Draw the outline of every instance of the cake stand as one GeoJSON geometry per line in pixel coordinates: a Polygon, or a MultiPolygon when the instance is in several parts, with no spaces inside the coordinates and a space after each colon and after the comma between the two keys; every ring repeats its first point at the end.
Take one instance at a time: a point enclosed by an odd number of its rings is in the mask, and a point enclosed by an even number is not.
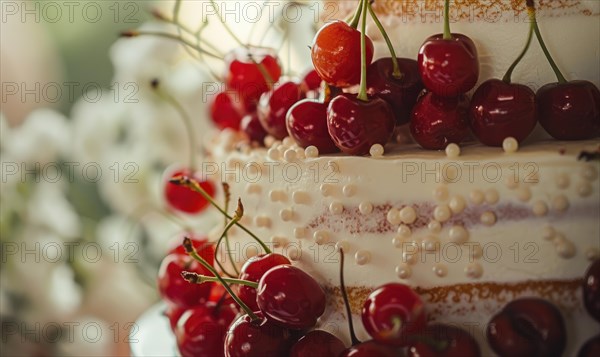
{"type": "Polygon", "coordinates": [[[155,305],[149,309],[136,321],[135,325],[130,334],[130,343],[131,355],[134,357],[158,357],[173,356],[178,357],[180,355],[177,349],[175,338],[170,327],[169,321],[163,314],[166,308],[165,304],[162,302],[155,305]]]}

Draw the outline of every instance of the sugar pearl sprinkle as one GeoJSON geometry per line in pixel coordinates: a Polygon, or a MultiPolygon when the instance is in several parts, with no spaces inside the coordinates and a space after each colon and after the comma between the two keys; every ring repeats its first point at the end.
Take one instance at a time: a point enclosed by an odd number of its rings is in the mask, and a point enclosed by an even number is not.
{"type": "Polygon", "coordinates": [[[306,158],[317,158],[319,155],[319,151],[317,147],[313,146],[308,146],[304,151],[306,158]]]}
{"type": "Polygon", "coordinates": [[[447,268],[446,266],[440,263],[433,265],[433,272],[439,277],[445,277],[447,274],[448,273],[447,268]]]}
{"type": "Polygon", "coordinates": [[[544,216],[546,215],[548,211],[548,207],[546,203],[542,201],[536,201],[535,203],[534,201],[532,208],[532,212],[537,216],[544,216]]]}
{"type": "Polygon", "coordinates": [[[292,199],[294,203],[302,205],[306,205],[310,203],[310,196],[307,192],[303,191],[296,191],[292,193],[292,199]]]}
{"type": "Polygon", "coordinates": [[[397,248],[401,248],[404,242],[403,237],[399,236],[395,236],[392,240],[392,245],[396,247],[397,248]]]}
{"type": "Polygon", "coordinates": [[[585,179],[589,181],[595,181],[598,177],[598,170],[597,168],[593,166],[588,164],[589,165],[584,166],[581,171],[581,176],[585,179]]]}
{"type": "Polygon", "coordinates": [[[521,187],[516,191],[517,197],[518,199],[523,202],[528,202],[531,198],[532,194],[530,188],[528,187],[521,187]]]}
{"type": "Polygon", "coordinates": [[[469,197],[472,203],[479,205],[483,203],[485,199],[485,197],[483,193],[479,190],[474,190],[470,192],[469,197]]]}
{"type": "Polygon", "coordinates": [[[592,187],[589,183],[585,183],[583,182],[577,185],[577,192],[580,197],[587,197],[591,195],[593,191],[592,187]]]}
{"type": "Polygon", "coordinates": [[[464,209],[466,205],[465,199],[461,196],[455,196],[453,197],[452,197],[449,203],[449,206],[453,213],[457,214],[462,212],[464,209]]]}
{"type": "Polygon", "coordinates": [[[505,138],[502,144],[503,150],[507,153],[513,153],[517,152],[519,148],[519,144],[517,140],[515,138],[511,137],[506,137],[508,138],[505,138]]]}
{"type": "Polygon", "coordinates": [[[295,151],[296,151],[296,155],[298,159],[302,160],[306,158],[305,149],[300,148],[296,148],[295,151]]]}
{"type": "Polygon", "coordinates": [[[447,186],[443,185],[436,187],[433,192],[433,195],[435,199],[439,201],[443,201],[447,200],[448,196],[448,190],[447,186]]]}
{"type": "Polygon", "coordinates": [[[481,265],[478,263],[474,262],[469,264],[465,267],[465,274],[469,277],[475,279],[480,278],[483,274],[483,269],[481,265]]]}
{"type": "Polygon", "coordinates": [[[281,209],[279,213],[280,217],[283,221],[288,221],[292,220],[294,214],[292,210],[290,209],[281,209]]]}
{"type": "Polygon", "coordinates": [[[344,196],[347,197],[351,197],[355,195],[357,190],[356,186],[352,184],[348,184],[344,186],[343,185],[342,191],[344,196]]]}
{"type": "Polygon", "coordinates": [[[485,211],[480,217],[480,222],[485,225],[490,226],[494,225],[496,222],[496,216],[493,212],[489,211],[485,211]]]}
{"type": "Polygon", "coordinates": [[[382,145],[380,144],[375,144],[373,145],[372,145],[369,151],[370,155],[374,158],[378,158],[382,157],[384,153],[384,149],[382,145]]]}
{"type": "Polygon", "coordinates": [[[400,212],[395,208],[391,208],[388,212],[386,217],[388,222],[393,225],[397,225],[401,223],[400,212]]]}
{"type": "Polygon", "coordinates": [[[313,237],[315,241],[318,245],[322,245],[328,242],[330,237],[328,232],[324,230],[318,230],[313,233],[313,237]]]}
{"type": "Polygon", "coordinates": [[[402,254],[402,261],[408,264],[409,264],[413,265],[417,263],[418,259],[417,258],[417,254],[412,252],[404,251],[402,254]]]}
{"type": "Polygon", "coordinates": [[[406,238],[410,237],[412,233],[410,228],[408,226],[404,225],[400,225],[397,230],[398,235],[401,237],[406,238]]]}
{"type": "Polygon", "coordinates": [[[438,241],[435,237],[431,236],[430,236],[423,238],[421,242],[421,246],[423,250],[429,252],[433,252],[437,251],[440,247],[440,245],[438,241]]]}
{"type": "Polygon", "coordinates": [[[288,258],[292,261],[297,261],[301,259],[301,255],[302,255],[301,251],[298,247],[294,246],[292,246],[287,249],[286,250],[288,258]]]}
{"type": "Polygon", "coordinates": [[[566,196],[562,195],[558,195],[553,199],[552,204],[553,209],[559,212],[564,212],[568,209],[569,205],[569,202],[566,196]]]}
{"type": "Polygon", "coordinates": [[[371,255],[368,251],[362,250],[360,250],[355,253],[355,260],[357,265],[364,265],[370,262],[371,256],[371,255]]]}
{"type": "Polygon", "coordinates": [[[487,189],[485,193],[485,201],[489,204],[495,204],[497,203],[499,199],[499,195],[497,190],[495,189],[487,189]]]}
{"type": "Polygon", "coordinates": [[[298,227],[294,228],[294,237],[298,239],[307,237],[306,236],[306,229],[303,227],[298,227]]]}
{"type": "Polygon", "coordinates": [[[329,184],[325,183],[320,185],[320,190],[322,195],[326,197],[329,196],[333,195],[334,187],[332,184],[329,184]]]}
{"type": "Polygon", "coordinates": [[[556,232],[554,228],[550,226],[547,226],[543,228],[542,234],[542,238],[549,241],[554,239],[556,232]]]}
{"type": "Polygon", "coordinates": [[[281,202],[285,201],[287,197],[286,193],[284,191],[278,190],[271,190],[269,193],[270,200],[274,202],[280,201],[281,202]]]}
{"type": "Polygon", "coordinates": [[[449,231],[448,232],[448,238],[450,242],[457,243],[463,243],[467,241],[469,237],[469,233],[468,232],[463,226],[455,225],[455,226],[451,227],[449,231]]]}
{"type": "Polygon", "coordinates": [[[412,272],[412,270],[410,266],[404,263],[401,263],[395,267],[395,271],[398,278],[403,279],[407,279],[411,276],[412,272]]]}
{"type": "Polygon", "coordinates": [[[296,160],[297,158],[297,154],[295,150],[296,149],[287,149],[284,153],[284,159],[288,162],[292,162],[296,160]]]}
{"type": "Polygon", "coordinates": [[[337,215],[341,214],[343,212],[344,208],[343,204],[341,202],[335,201],[329,205],[329,210],[332,214],[337,215]]]}
{"type": "Polygon", "coordinates": [[[335,247],[336,251],[340,251],[341,248],[344,252],[344,253],[348,253],[350,249],[350,247],[349,243],[345,240],[339,240],[335,245],[335,247]]]}
{"type": "Polygon", "coordinates": [[[447,145],[445,151],[447,157],[452,159],[456,158],[460,156],[461,151],[460,147],[456,144],[455,143],[451,143],[447,145]]]}
{"type": "Polygon", "coordinates": [[[560,173],[562,174],[557,175],[555,179],[556,186],[561,189],[565,189],[569,187],[570,183],[570,180],[568,175],[564,173],[560,173]]]}
{"type": "Polygon", "coordinates": [[[361,202],[359,205],[359,211],[364,215],[366,215],[372,213],[373,209],[373,205],[369,202],[361,202]]]}
{"type": "Polygon", "coordinates": [[[268,158],[274,161],[277,161],[280,157],[281,154],[279,150],[273,147],[269,149],[267,153],[268,158]]]}
{"type": "Polygon", "coordinates": [[[284,237],[276,236],[272,236],[274,237],[271,237],[270,241],[273,245],[273,247],[280,248],[278,247],[283,247],[287,245],[287,239],[284,237]]]}
{"type": "Polygon", "coordinates": [[[410,206],[407,206],[403,208],[399,211],[401,221],[406,224],[411,224],[415,222],[417,217],[417,216],[416,212],[414,208],[410,206]]]}
{"type": "Polygon", "coordinates": [[[437,205],[434,210],[433,215],[436,221],[443,222],[449,220],[452,214],[450,208],[446,205],[437,205]]]}
{"type": "Polygon", "coordinates": [[[556,251],[559,256],[566,259],[567,258],[571,258],[575,256],[576,250],[574,245],[570,240],[566,239],[562,239],[557,243],[555,243],[556,251]]]}
{"type": "Polygon", "coordinates": [[[440,232],[442,227],[441,226],[440,222],[436,221],[437,220],[433,220],[429,222],[427,227],[430,232],[434,233],[438,233],[440,232]]]}

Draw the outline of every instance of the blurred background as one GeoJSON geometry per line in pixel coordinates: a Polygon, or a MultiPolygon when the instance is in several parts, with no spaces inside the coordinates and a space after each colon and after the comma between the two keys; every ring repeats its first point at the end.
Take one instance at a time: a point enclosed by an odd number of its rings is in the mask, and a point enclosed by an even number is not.
{"type": "MultiPolygon", "coordinates": [[[[152,10],[171,17],[175,1],[32,1],[0,0],[1,35],[0,48],[1,80],[0,155],[2,179],[0,189],[0,280],[1,356],[110,356],[130,354],[130,343],[137,343],[135,320],[158,300],[155,278],[160,260],[173,240],[179,241],[184,232],[207,233],[217,219],[209,213],[199,216],[184,216],[167,210],[162,193],[163,174],[170,166],[188,163],[190,153],[184,125],[174,109],[151,90],[150,81],[158,77],[166,91],[178,100],[193,119],[195,135],[204,138],[213,131],[206,114],[207,86],[218,84],[209,72],[222,73],[218,61],[203,64],[177,43],[168,39],[146,36],[130,39],[119,39],[119,32],[130,29],[176,33],[173,26],[153,19],[152,10]]],[[[258,21],[247,21],[255,9],[235,9],[245,1],[225,1],[237,15],[226,20],[230,27],[247,41],[259,41],[279,48],[282,59],[293,75],[303,73],[309,63],[307,46],[282,47],[284,32],[290,42],[309,44],[314,34],[314,11],[308,11],[286,31],[291,22],[272,20],[264,16],[258,21]]],[[[214,14],[208,17],[205,5],[209,1],[184,1],[180,11],[181,22],[193,28],[208,22],[203,35],[225,53],[237,45],[226,35],[214,14]]],[[[274,6],[285,6],[286,0],[274,6]]]]}

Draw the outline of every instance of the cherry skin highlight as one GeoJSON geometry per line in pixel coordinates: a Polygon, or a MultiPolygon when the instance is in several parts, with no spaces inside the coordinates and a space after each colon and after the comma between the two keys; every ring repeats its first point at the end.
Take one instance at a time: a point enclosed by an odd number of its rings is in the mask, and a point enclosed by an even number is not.
{"type": "Polygon", "coordinates": [[[434,150],[441,150],[451,143],[460,144],[468,135],[468,107],[469,103],[466,95],[461,95],[455,98],[447,98],[439,97],[432,93],[428,93],[421,97],[413,109],[410,125],[411,134],[414,140],[425,149],[434,150]]]}
{"type": "Polygon", "coordinates": [[[372,292],[365,301],[361,312],[361,316],[364,328],[377,342],[402,346],[406,345],[409,341],[409,335],[422,331],[425,326],[426,320],[424,305],[421,299],[409,286],[398,283],[390,283],[382,286],[372,292]]]}
{"type": "Polygon", "coordinates": [[[540,125],[554,138],[560,140],[578,140],[591,139],[600,135],[600,92],[594,84],[588,81],[571,81],[567,83],[554,83],[546,84],[538,90],[536,95],[538,106],[540,125]]]}
{"type": "MultiPolygon", "coordinates": [[[[284,265],[292,265],[288,258],[280,254],[274,253],[270,253],[268,254],[262,254],[251,257],[245,262],[240,271],[240,279],[253,282],[259,282],[265,273],[275,266],[284,265]]],[[[257,302],[257,289],[244,285],[238,285],[237,295],[252,311],[258,311],[259,309],[257,302]]]]}
{"type": "Polygon", "coordinates": [[[276,325],[264,318],[263,312],[257,312],[258,320],[253,322],[247,314],[240,316],[230,325],[225,337],[225,354],[229,357],[278,357],[287,356],[294,341],[289,330],[276,325]]]}
{"type": "Polygon", "coordinates": [[[600,322],[600,259],[596,259],[589,267],[584,277],[583,288],[583,295],[584,305],[589,315],[599,322],[600,322]]]}
{"type": "MultiPolygon", "coordinates": [[[[338,87],[348,87],[360,83],[361,65],[361,32],[353,28],[344,22],[339,20],[325,24],[317,33],[313,41],[311,48],[311,56],[314,67],[316,71],[319,75],[327,84],[338,87]]],[[[367,65],[370,64],[373,58],[374,48],[371,40],[367,35],[366,40],[366,55],[367,65]]]]}
{"type": "Polygon", "coordinates": [[[270,91],[266,92],[261,96],[257,110],[258,117],[261,124],[267,133],[271,135],[278,140],[281,140],[288,135],[286,125],[286,115],[289,109],[297,102],[303,98],[303,94],[298,83],[289,81],[278,85],[270,91]]]}
{"type": "Polygon", "coordinates": [[[427,326],[422,334],[421,334],[410,343],[407,349],[409,357],[421,357],[425,356],[438,357],[452,357],[456,356],[467,357],[478,357],[482,355],[477,341],[468,333],[464,330],[451,325],[439,324],[433,324],[427,326]]]}
{"type": "Polygon", "coordinates": [[[419,65],[419,69],[425,88],[439,96],[446,97],[454,97],[467,92],[474,87],[477,82],[479,75],[479,62],[476,47],[473,41],[465,35],[452,33],[452,39],[448,40],[443,40],[443,34],[439,34],[429,37],[420,48],[417,61],[419,65]]]}
{"type": "Polygon", "coordinates": [[[317,100],[305,99],[298,102],[288,110],[286,122],[288,133],[296,142],[300,146],[305,148],[311,145],[317,147],[321,154],[333,153],[339,151],[335,145],[329,134],[327,124],[327,109],[328,105],[317,100]]]}
{"type": "Polygon", "coordinates": [[[316,324],[317,320],[324,312],[326,300],[325,293],[319,284],[309,275],[300,269],[290,265],[279,265],[272,268],[264,274],[260,280],[257,290],[257,304],[268,320],[278,325],[291,329],[307,329],[312,327],[316,324]]]}
{"type": "Polygon", "coordinates": [[[492,79],[483,83],[474,94],[471,101],[469,118],[471,130],[481,143],[490,146],[501,146],[505,138],[513,136],[519,143],[526,139],[534,129],[537,122],[537,113],[535,95],[529,87],[519,84],[510,84],[497,79],[492,79]]]}
{"type": "Polygon", "coordinates": [[[397,79],[393,77],[393,66],[391,57],[377,59],[367,68],[367,86],[368,94],[372,96],[376,95],[385,100],[391,105],[395,116],[397,125],[401,125],[409,122],[412,109],[416,103],[419,95],[423,89],[423,84],[419,73],[417,61],[405,58],[397,58],[402,77],[397,79]]]}
{"type": "Polygon", "coordinates": [[[306,357],[329,356],[339,356],[345,349],[343,342],[338,338],[330,333],[322,330],[313,330],[308,333],[297,341],[292,347],[289,357],[306,357]]]}
{"type": "MultiPolygon", "coordinates": [[[[194,177],[188,169],[184,169],[176,171],[172,174],[168,175],[165,184],[164,195],[169,207],[177,211],[189,214],[195,214],[204,210],[210,203],[199,193],[185,186],[169,182],[170,179],[180,176],[194,177]]],[[[210,197],[214,197],[216,189],[213,183],[207,180],[203,181],[196,179],[200,185],[210,197]]]]}
{"type": "Polygon", "coordinates": [[[171,303],[181,307],[190,308],[207,301],[214,283],[194,284],[189,283],[182,278],[181,273],[184,271],[194,272],[201,275],[212,275],[212,273],[198,262],[188,256],[177,254],[170,254],[165,257],[160,266],[158,274],[158,286],[159,292],[164,299],[171,303]]]}
{"type": "Polygon", "coordinates": [[[359,100],[356,95],[350,94],[342,94],[334,98],[329,104],[327,115],[327,124],[329,133],[335,144],[342,152],[351,155],[367,155],[372,145],[377,144],[385,145],[391,139],[395,125],[395,118],[391,107],[385,100],[375,97],[371,98],[367,101],[359,100]]]}
{"type": "Polygon", "coordinates": [[[552,304],[545,300],[537,298],[524,298],[515,300],[507,304],[504,309],[493,317],[487,327],[487,339],[490,346],[496,353],[502,356],[561,356],[565,350],[566,342],[566,331],[563,319],[558,309],[552,304]]]}

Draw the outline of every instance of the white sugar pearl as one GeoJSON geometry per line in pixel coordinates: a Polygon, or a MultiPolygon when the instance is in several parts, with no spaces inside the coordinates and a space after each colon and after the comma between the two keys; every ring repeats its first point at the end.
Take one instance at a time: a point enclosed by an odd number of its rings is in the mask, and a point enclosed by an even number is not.
{"type": "Polygon", "coordinates": [[[503,141],[502,145],[503,149],[506,153],[513,153],[517,152],[519,148],[519,144],[517,140],[512,137],[508,137],[503,140],[503,141]]]}
{"type": "Polygon", "coordinates": [[[373,145],[372,145],[369,151],[369,152],[372,157],[377,158],[382,157],[384,153],[384,149],[382,145],[380,144],[375,144],[373,145]]]}
{"type": "Polygon", "coordinates": [[[267,153],[268,158],[274,161],[278,160],[280,157],[280,151],[273,147],[269,149],[267,153]]]}
{"type": "Polygon", "coordinates": [[[281,202],[285,201],[287,196],[285,192],[280,190],[271,190],[269,193],[270,200],[274,202],[280,201],[281,202]]]}
{"type": "Polygon", "coordinates": [[[391,208],[388,212],[386,217],[388,222],[393,225],[396,225],[401,223],[400,215],[399,211],[395,208],[391,208]]]}
{"type": "Polygon", "coordinates": [[[440,245],[436,238],[432,237],[433,236],[429,236],[422,239],[421,244],[423,250],[429,252],[434,252],[438,250],[440,246],[440,245]]]}
{"type": "Polygon", "coordinates": [[[372,213],[373,209],[373,205],[369,202],[361,202],[359,205],[359,211],[364,215],[372,213]]]}
{"type": "Polygon", "coordinates": [[[345,197],[351,197],[355,195],[357,190],[356,186],[351,184],[348,184],[344,186],[343,185],[342,192],[345,197]]]}
{"type": "Polygon", "coordinates": [[[295,246],[292,246],[287,249],[286,250],[288,258],[292,261],[299,261],[301,258],[302,252],[299,248],[295,246]]]}
{"type": "Polygon", "coordinates": [[[440,222],[436,221],[437,220],[433,220],[429,222],[427,227],[430,232],[434,233],[438,233],[440,232],[442,227],[441,226],[440,222]]]}
{"type": "Polygon", "coordinates": [[[592,186],[588,183],[583,183],[583,182],[577,185],[577,192],[580,197],[586,197],[590,196],[593,191],[593,190],[592,186]]]}
{"type": "Polygon", "coordinates": [[[412,233],[410,228],[408,226],[404,225],[400,225],[397,230],[398,235],[404,238],[410,237],[412,233]]]}
{"type": "Polygon", "coordinates": [[[435,219],[436,220],[440,222],[444,222],[450,219],[452,213],[451,212],[450,208],[446,205],[437,205],[434,210],[433,215],[435,219]]]}
{"type": "Polygon", "coordinates": [[[319,230],[314,232],[313,237],[315,241],[318,245],[322,245],[328,242],[329,240],[329,235],[327,231],[321,230],[319,230]]]}
{"type": "Polygon", "coordinates": [[[283,247],[287,245],[287,239],[284,237],[276,236],[272,236],[274,237],[271,237],[270,241],[275,248],[283,247]]]}
{"type": "Polygon", "coordinates": [[[395,272],[397,276],[401,279],[407,279],[411,276],[412,272],[412,270],[410,266],[404,263],[402,263],[395,267],[395,272]]]}
{"type": "Polygon", "coordinates": [[[515,192],[517,193],[517,197],[520,201],[524,202],[528,202],[531,198],[532,195],[530,190],[529,187],[521,187],[515,192]]]}
{"type": "Polygon", "coordinates": [[[276,140],[273,136],[269,135],[267,135],[264,140],[265,147],[269,148],[272,147],[276,140]]]}
{"type": "Polygon", "coordinates": [[[289,136],[288,136],[283,139],[282,143],[285,147],[289,147],[295,144],[295,142],[293,138],[289,136]]]}
{"type": "Polygon", "coordinates": [[[298,227],[294,228],[294,237],[299,239],[302,238],[306,237],[306,229],[303,227],[298,227]]]}
{"type": "Polygon", "coordinates": [[[296,191],[292,193],[292,199],[294,203],[298,204],[302,204],[307,205],[310,201],[310,196],[307,192],[303,191],[296,191]]]}
{"type": "Polygon", "coordinates": [[[355,253],[355,258],[356,264],[360,265],[364,265],[370,262],[371,256],[371,255],[368,251],[362,250],[360,250],[355,253]]]}
{"type": "Polygon", "coordinates": [[[461,196],[453,196],[449,202],[449,206],[453,213],[457,214],[462,212],[465,208],[466,204],[465,199],[461,196]]]}
{"type": "Polygon", "coordinates": [[[455,143],[451,143],[446,146],[445,151],[447,157],[452,159],[456,158],[460,156],[461,151],[460,147],[456,144],[455,143]]]}
{"type": "Polygon", "coordinates": [[[403,237],[397,236],[396,236],[392,238],[392,245],[393,245],[397,248],[401,248],[404,242],[403,237]]]}
{"type": "Polygon", "coordinates": [[[336,251],[340,252],[340,249],[343,250],[344,254],[348,253],[350,249],[350,246],[348,242],[344,240],[343,240],[336,242],[335,247],[336,251]]]}
{"type": "Polygon", "coordinates": [[[419,261],[418,260],[417,254],[408,252],[406,252],[406,251],[402,253],[402,261],[408,264],[414,265],[415,264],[419,261]]]}
{"type": "Polygon", "coordinates": [[[292,162],[296,160],[297,159],[297,155],[295,149],[287,149],[284,153],[284,159],[288,162],[292,162]]]}
{"type": "Polygon", "coordinates": [[[495,189],[487,189],[485,193],[485,201],[489,204],[495,204],[497,203],[499,199],[499,195],[497,190],[495,189]]]}
{"type": "Polygon", "coordinates": [[[462,226],[454,225],[456,226],[451,227],[448,233],[449,242],[450,241],[456,243],[463,243],[467,241],[469,237],[469,234],[467,230],[462,226]]]}
{"type": "Polygon", "coordinates": [[[598,169],[592,165],[588,164],[589,165],[584,166],[581,171],[581,176],[585,179],[589,181],[595,181],[598,177],[598,169]]]}
{"type": "Polygon", "coordinates": [[[480,217],[480,221],[485,225],[490,226],[494,225],[496,222],[496,216],[493,212],[489,211],[485,211],[487,212],[482,213],[480,217]]]}
{"type": "Polygon", "coordinates": [[[472,203],[479,205],[483,203],[485,199],[485,197],[483,193],[479,190],[474,190],[470,192],[469,197],[472,203]]]}
{"type": "Polygon", "coordinates": [[[557,211],[562,212],[566,211],[569,207],[569,201],[566,196],[562,195],[558,195],[560,196],[557,196],[553,199],[552,204],[553,209],[557,211]]]}
{"type": "Polygon", "coordinates": [[[329,207],[329,211],[333,214],[337,215],[342,213],[344,208],[343,204],[340,202],[334,201],[336,202],[332,202],[329,207]]]}
{"type": "Polygon", "coordinates": [[[305,150],[305,156],[308,158],[317,158],[319,155],[319,151],[317,147],[313,146],[308,146],[305,150]]]}
{"type": "Polygon", "coordinates": [[[320,190],[323,196],[325,196],[325,197],[333,195],[334,188],[333,185],[325,183],[320,185],[320,190]]]}
{"type": "Polygon", "coordinates": [[[439,201],[445,201],[448,197],[448,190],[447,186],[439,186],[434,189],[433,194],[434,198],[439,201]]]}
{"type": "Polygon", "coordinates": [[[532,212],[537,216],[542,216],[546,215],[548,211],[548,207],[546,203],[542,201],[535,201],[532,207],[532,212]]]}
{"type": "Polygon", "coordinates": [[[549,241],[554,239],[556,232],[554,228],[550,226],[545,226],[542,233],[542,238],[549,241]]]}
{"type": "Polygon", "coordinates": [[[576,250],[575,246],[574,245],[570,240],[564,239],[560,241],[560,242],[556,244],[556,251],[560,257],[565,258],[570,258],[574,256],[575,256],[576,250]]]}
{"type": "Polygon", "coordinates": [[[568,188],[570,184],[570,180],[568,175],[564,173],[562,173],[555,177],[555,182],[558,188],[563,189],[564,189],[568,188]]]}
{"type": "Polygon", "coordinates": [[[407,207],[402,208],[399,213],[400,214],[400,218],[403,223],[410,224],[414,223],[416,220],[417,216],[416,212],[414,208],[410,206],[405,206],[407,207]]]}
{"type": "Polygon", "coordinates": [[[433,265],[433,272],[439,277],[444,277],[447,275],[448,271],[446,266],[440,263],[433,265]]]}
{"type": "Polygon", "coordinates": [[[483,274],[483,269],[481,265],[478,263],[474,262],[469,264],[465,267],[465,272],[468,277],[475,279],[480,278],[483,274]]]}
{"type": "Polygon", "coordinates": [[[283,209],[279,211],[280,218],[284,221],[288,221],[292,220],[293,216],[293,211],[289,209],[283,209]]]}
{"type": "Polygon", "coordinates": [[[306,158],[305,150],[301,148],[296,148],[295,151],[296,151],[296,155],[298,159],[302,160],[306,158]]]}

